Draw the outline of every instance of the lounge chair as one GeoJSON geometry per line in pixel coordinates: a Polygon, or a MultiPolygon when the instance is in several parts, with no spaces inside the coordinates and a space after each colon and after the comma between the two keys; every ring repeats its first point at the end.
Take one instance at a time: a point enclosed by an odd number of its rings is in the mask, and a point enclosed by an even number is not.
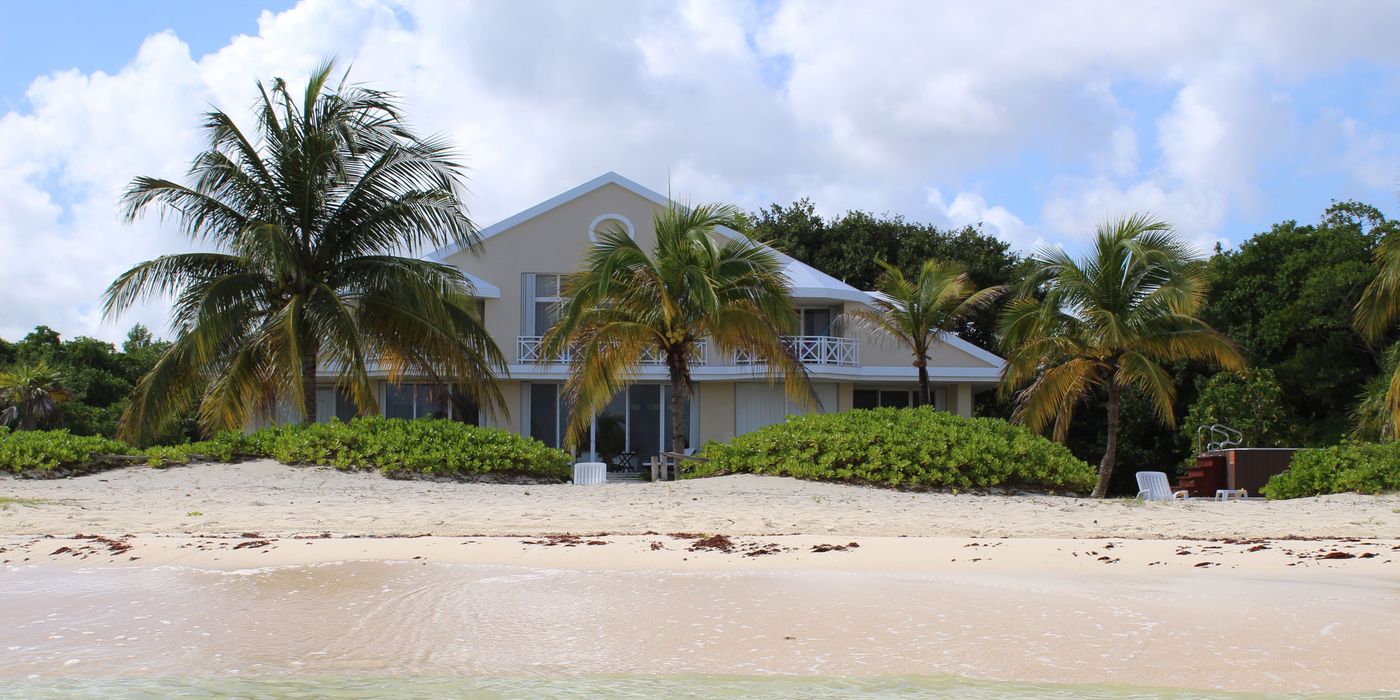
{"type": "Polygon", "coordinates": [[[1152,471],[1148,472],[1136,472],[1136,479],[1140,490],[1136,497],[1151,501],[1168,501],[1180,499],[1185,500],[1188,496],[1188,492],[1184,490],[1172,491],[1167,476],[1164,472],[1152,471]]]}

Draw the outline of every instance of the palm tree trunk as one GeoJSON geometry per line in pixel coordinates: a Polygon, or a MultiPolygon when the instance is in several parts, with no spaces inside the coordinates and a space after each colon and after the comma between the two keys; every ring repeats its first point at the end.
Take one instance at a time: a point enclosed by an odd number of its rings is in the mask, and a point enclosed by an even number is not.
{"type": "Polygon", "coordinates": [[[1111,379],[1108,383],[1108,401],[1107,408],[1108,412],[1106,450],[1099,467],[1099,478],[1096,486],[1091,496],[1095,498],[1104,498],[1106,494],[1115,464],[1119,426],[1119,388],[1116,382],[1111,379]]]}
{"type": "Polygon", "coordinates": [[[931,404],[930,383],[926,360],[916,363],[918,372],[919,387],[916,406],[923,406],[931,404]]]}
{"type": "Polygon", "coordinates": [[[318,351],[314,343],[308,343],[303,347],[308,347],[308,351],[303,354],[301,366],[303,403],[305,409],[302,418],[302,423],[306,425],[314,424],[317,419],[317,390],[316,386],[317,372],[317,361],[318,351]]]}
{"type": "Polygon", "coordinates": [[[670,451],[681,453],[687,448],[685,433],[685,407],[688,396],[687,385],[683,377],[673,372],[671,379],[671,431],[672,435],[670,451]]]}

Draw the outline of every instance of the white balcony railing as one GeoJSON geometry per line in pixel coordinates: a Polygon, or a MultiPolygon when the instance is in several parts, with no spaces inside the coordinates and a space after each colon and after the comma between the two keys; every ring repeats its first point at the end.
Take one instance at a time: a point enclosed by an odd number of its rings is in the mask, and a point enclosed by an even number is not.
{"type": "MultiPolygon", "coordinates": [[[[517,336],[517,361],[522,364],[568,364],[571,360],[571,350],[566,347],[559,357],[544,357],[541,346],[541,336],[517,336]]],[[[707,343],[706,339],[701,339],[696,342],[694,356],[691,361],[692,365],[706,365],[707,343]]],[[[665,365],[665,359],[652,348],[643,353],[642,364],[647,365],[665,365]]]]}
{"type": "MultiPolygon", "coordinates": [[[[797,357],[802,363],[812,365],[859,366],[859,341],[854,339],[830,336],[783,336],[782,341],[797,357]]],[[[734,364],[759,364],[759,360],[744,353],[735,353],[734,364]]]]}

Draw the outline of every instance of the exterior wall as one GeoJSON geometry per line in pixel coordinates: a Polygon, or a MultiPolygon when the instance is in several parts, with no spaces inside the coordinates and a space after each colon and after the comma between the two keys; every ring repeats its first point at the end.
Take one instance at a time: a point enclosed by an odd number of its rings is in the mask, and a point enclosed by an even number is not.
{"type": "Polygon", "coordinates": [[[530,334],[521,332],[522,310],[522,273],[569,273],[576,269],[587,246],[591,244],[589,225],[602,214],[616,214],[627,218],[633,225],[638,243],[646,250],[655,244],[653,216],[660,208],[652,202],[618,186],[610,184],[499,233],[486,240],[484,251],[480,256],[464,250],[444,260],[500,288],[500,299],[485,299],[485,325],[509,361],[516,361],[517,336],[530,334]]]}
{"type": "Polygon", "coordinates": [[[735,437],[735,382],[707,382],[697,384],[699,411],[699,432],[695,447],[699,447],[709,440],[727,441],[735,437]]]}

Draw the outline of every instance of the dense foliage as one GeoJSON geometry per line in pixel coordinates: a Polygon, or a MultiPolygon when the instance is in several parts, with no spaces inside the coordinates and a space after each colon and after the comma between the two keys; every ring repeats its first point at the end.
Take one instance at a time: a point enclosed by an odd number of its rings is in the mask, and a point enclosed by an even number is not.
{"type": "Polygon", "coordinates": [[[798,416],[735,438],[730,444],[709,443],[702,453],[709,461],[698,466],[691,476],[737,473],[751,473],[909,488],[934,488],[960,490],[1003,486],[1082,491],[1094,486],[1094,468],[1072,456],[1063,446],[995,418],[968,419],[927,407],[909,409],[887,408],[798,416]]]}
{"type": "MultiPolygon", "coordinates": [[[[156,359],[167,344],[155,341],[145,327],[138,324],[131,329],[120,349],[105,341],[84,337],[63,340],[57,332],[46,326],[39,326],[15,343],[0,341],[0,372],[42,364],[52,369],[68,397],[62,403],[59,419],[38,426],[42,428],[65,428],[76,435],[114,436],[119,417],[129,403],[132,390],[140,377],[154,365],[156,359]]],[[[161,439],[167,441],[187,439],[191,423],[178,421],[161,439]]]]}
{"type": "Polygon", "coordinates": [[[0,471],[45,471],[64,466],[78,470],[92,466],[94,455],[141,454],[154,466],[184,463],[192,460],[231,461],[254,458],[271,458],[287,464],[310,464],[352,468],[376,469],[390,475],[417,475],[450,477],[517,476],[551,480],[569,479],[572,457],[533,439],[498,429],[482,428],[445,420],[402,420],[373,417],[321,424],[272,426],[249,434],[226,432],[206,441],[136,451],[125,444],[104,438],[75,436],[65,431],[0,431],[0,471]]]}
{"type": "MultiPolygon", "coordinates": [[[[939,229],[931,224],[909,221],[898,215],[877,215],[857,210],[829,218],[818,215],[812,202],[805,198],[786,206],[775,204],[750,215],[748,226],[755,236],[793,257],[862,290],[874,289],[883,270],[877,261],[884,261],[915,276],[924,262],[931,259],[957,264],[966,270],[972,284],[979,289],[1009,283],[1016,278],[1020,259],[1010,248],[1010,244],[973,226],[952,230],[939,229]]],[[[961,337],[987,350],[996,351],[995,310],[986,309],[958,320],[954,326],[961,337]]]]}
{"type": "Polygon", "coordinates": [[[1238,250],[1219,252],[1210,260],[1211,293],[1202,317],[1241,346],[1251,367],[1272,369],[1282,390],[1289,415],[1296,418],[1290,441],[1307,447],[1333,444],[1350,430],[1349,413],[1367,381],[1379,372],[1380,350],[1369,346],[1352,328],[1352,312],[1368,283],[1377,276],[1372,254],[1383,236],[1400,230],[1373,207],[1346,201],[1330,207],[1315,226],[1284,221],[1242,243],[1238,250]]]}
{"type": "Polygon", "coordinates": [[[1259,369],[1248,372],[1219,372],[1198,382],[1198,397],[1191,406],[1182,425],[1184,439],[1195,448],[1197,427],[1205,425],[1224,424],[1241,432],[1244,447],[1271,447],[1286,446],[1287,438],[1291,432],[1283,393],[1271,369],[1259,369]]]}
{"type": "Polygon", "coordinates": [[[40,430],[11,431],[0,425],[0,472],[44,472],[66,468],[83,469],[91,466],[95,456],[132,454],[131,448],[124,443],[98,436],[77,436],[65,430],[44,431],[40,430]]]}
{"type": "Polygon", "coordinates": [[[1271,499],[1286,499],[1336,493],[1355,492],[1370,494],[1400,490],[1400,441],[1383,443],[1346,442],[1333,447],[1301,450],[1295,453],[1290,466],[1286,471],[1271,478],[1263,488],[1264,495],[1271,499]]]}

